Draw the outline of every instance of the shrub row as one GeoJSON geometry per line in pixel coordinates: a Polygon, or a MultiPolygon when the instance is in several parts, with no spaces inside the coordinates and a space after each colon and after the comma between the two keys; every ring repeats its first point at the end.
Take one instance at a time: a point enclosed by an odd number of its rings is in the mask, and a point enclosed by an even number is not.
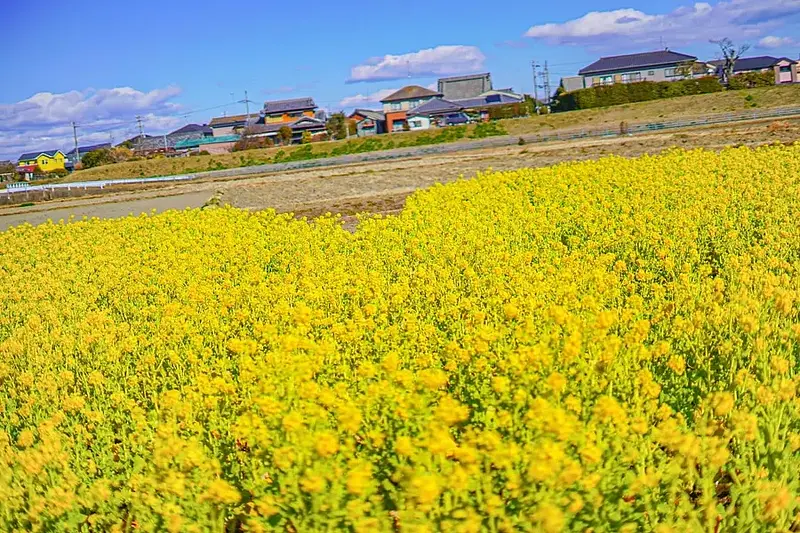
{"type": "Polygon", "coordinates": [[[682,96],[719,92],[724,90],[717,77],[703,77],[705,78],[683,80],[671,82],[652,82],[648,81],[626,84],[617,84],[593,87],[570,92],[558,94],[554,111],[565,111],[594,108],[682,96]]]}

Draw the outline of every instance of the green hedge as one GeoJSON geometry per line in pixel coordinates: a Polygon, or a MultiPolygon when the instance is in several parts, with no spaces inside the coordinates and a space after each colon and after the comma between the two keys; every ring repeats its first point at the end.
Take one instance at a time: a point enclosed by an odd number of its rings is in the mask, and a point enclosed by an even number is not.
{"type": "Polygon", "coordinates": [[[627,84],[619,83],[611,85],[598,86],[557,95],[557,102],[553,110],[560,111],[566,111],[602,107],[674,97],[719,92],[724,90],[717,77],[705,77],[669,82],[651,82],[647,81],[627,84]]]}
{"type": "Polygon", "coordinates": [[[736,75],[732,77],[729,83],[729,89],[736,90],[771,86],[775,85],[775,72],[771,70],[767,72],[750,72],[736,75]]]}

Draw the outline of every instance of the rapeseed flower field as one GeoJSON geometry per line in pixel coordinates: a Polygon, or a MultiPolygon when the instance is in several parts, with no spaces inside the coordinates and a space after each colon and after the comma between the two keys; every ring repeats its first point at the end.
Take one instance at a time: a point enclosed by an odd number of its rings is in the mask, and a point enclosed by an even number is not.
{"type": "Polygon", "coordinates": [[[368,217],[350,234],[332,216],[308,223],[270,212],[250,213],[229,208],[15,228],[0,234],[0,531],[264,531],[447,532],[512,531],[791,531],[800,528],[800,401],[798,394],[800,243],[800,146],[675,152],[629,160],[621,158],[483,175],[414,194],[398,217],[368,217]]]}

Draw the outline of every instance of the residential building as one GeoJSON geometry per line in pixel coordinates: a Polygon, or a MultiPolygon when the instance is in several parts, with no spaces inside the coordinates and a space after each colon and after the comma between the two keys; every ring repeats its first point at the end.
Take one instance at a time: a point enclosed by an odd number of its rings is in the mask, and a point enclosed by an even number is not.
{"type": "Polygon", "coordinates": [[[213,130],[208,124],[188,124],[168,134],[168,137],[176,138],[180,136],[195,136],[199,138],[206,137],[213,137],[213,130]]]}
{"type": "Polygon", "coordinates": [[[66,153],[66,158],[65,167],[68,169],[72,169],[81,160],[83,156],[90,152],[101,149],[111,148],[111,143],[102,143],[98,144],[78,147],[77,154],[74,148],[66,153]]]}
{"type": "Polygon", "coordinates": [[[66,158],[64,154],[61,150],[48,150],[46,151],[41,151],[26,153],[20,156],[17,167],[17,172],[24,175],[28,179],[32,178],[35,173],[39,172],[51,172],[55,170],[65,170],[66,158]]]}
{"type": "Polygon", "coordinates": [[[389,132],[403,131],[407,124],[407,113],[412,110],[430,100],[436,98],[441,98],[443,94],[420,86],[412,85],[401,89],[381,100],[386,120],[386,127],[389,132]]]}
{"type": "Polygon", "coordinates": [[[262,114],[263,116],[263,121],[259,121],[265,124],[282,123],[292,123],[303,117],[315,118],[315,114],[317,107],[313,98],[305,97],[307,98],[300,98],[276,101],[269,101],[265,102],[262,114]]]}
{"type": "Polygon", "coordinates": [[[469,118],[464,114],[462,105],[440,98],[435,98],[424,103],[408,113],[407,119],[410,131],[420,130],[438,126],[438,127],[452,125],[469,123],[469,118]]]}
{"type": "MultiPolygon", "coordinates": [[[[797,83],[800,79],[798,75],[798,69],[800,62],[784,57],[778,58],[770,56],[757,56],[759,57],[741,58],[734,63],[734,75],[755,72],[775,72],[775,84],[797,83]]],[[[722,79],[725,77],[723,71],[725,62],[721,60],[709,61],[716,69],[717,75],[722,79]]]]}
{"type": "Polygon", "coordinates": [[[446,100],[473,98],[492,90],[491,74],[487,73],[473,75],[443,78],[438,80],[438,92],[441,93],[446,100]]]}
{"type": "Polygon", "coordinates": [[[281,128],[288,127],[292,130],[292,143],[301,142],[303,133],[307,131],[314,135],[326,132],[326,123],[313,117],[305,115],[300,118],[296,119],[292,122],[284,123],[267,123],[255,124],[245,129],[243,133],[249,137],[269,137],[277,141],[281,128]]]}
{"type": "Polygon", "coordinates": [[[213,118],[208,124],[212,131],[214,137],[221,137],[234,134],[238,134],[248,126],[254,124],[259,121],[260,117],[258,113],[254,113],[248,117],[248,115],[237,115],[218,117],[213,118]]]}
{"type": "Polygon", "coordinates": [[[356,122],[357,135],[360,137],[366,137],[386,133],[386,118],[384,112],[364,109],[356,109],[349,115],[348,119],[356,122]]]}
{"type": "Polygon", "coordinates": [[[462,107],[465,112],[473,116],[477,115],[482,120],[489,120],[491,113],[490,109],[494,107],[521,104],[525,101],[523,95],[515,93],[510,89],[492,90],[473,98],[461,99],[454,100],[452,101],[462,107]]]}
{"type": "MultiPolygon", "coordinates": [[[[671,81],[711,75],[715,71],[712,66],[697,61],[697,57],[668,50],[661,50],[652,52],[616,56],[604,57],[582,69],[578,73],[583,79],[583,87],[587,88],[600,85],[609,85],[617,83],[631,83],[643,81],[671,81]]],[[[575,82],[571,79],[570,84],[575,87],[575,82]]]]}

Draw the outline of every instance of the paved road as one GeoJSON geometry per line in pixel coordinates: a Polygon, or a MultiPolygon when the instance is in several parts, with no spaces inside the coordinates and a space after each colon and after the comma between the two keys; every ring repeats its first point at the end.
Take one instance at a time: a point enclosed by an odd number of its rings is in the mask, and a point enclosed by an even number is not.
{"type": "Polygon", "coordinates": [[[80,220],[83,217],[115,218],[124,217],[130,214],[137,215],[150,212],[154,209],[159,212],[174,209],[196,208],[203,206],[210,196],[208,191],[202,191],[169,196],[159,197],[107,203],[100,203],[88,205],[81,205],[44,211],[36,210],[36,206],[32,206],[31,211],[27,212],[23,209],[15,210],[14,214],[0,215],[0,231],[26,223],[34,225],[39,225],[51,220],[57,223],[60,219],[67,220],[71,215],[80,220]]]}

